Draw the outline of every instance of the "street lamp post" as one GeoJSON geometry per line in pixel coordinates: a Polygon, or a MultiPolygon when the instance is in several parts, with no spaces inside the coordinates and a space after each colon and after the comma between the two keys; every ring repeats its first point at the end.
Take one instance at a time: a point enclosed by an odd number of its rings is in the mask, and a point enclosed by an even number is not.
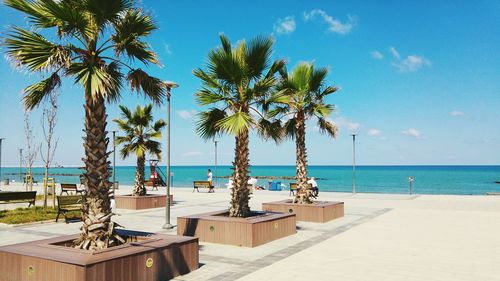
{"type": "Polygon", "coordinates": [[[116,181],[116,132],[118,131],[114,130],[112,131],[113,139],[113,196],[115,195],[116,181]]]}
{"type": "Polygon", "coordinates": [[[19,157],[20,157],[19,160],[19,179],[21,183],[22,180],[22,163],[23,153],[22,155],[23,149],[21,148],[19,148],[19,154],[20,152],[19,157]]]}
{"type": "Polygon", "coordinates": [[[214,146],[215,152],[215,176],[216,186],[215,186],[217,189],[218,185],[218,180],[217,165],[218,167],[217,160],[217,147],[218,141],[216,140],[214,140],[214,142],[215,148],[214,146]]]}
{"type": "Polygon", "coordinates": [[[353,146],[353,162],[352,179],[352,193],[355,194],[356,194],[356,166],[355,149],[355,144],[356,134],[352,134],[353,146]]]}
{"type": "Polygon", "coordinates": [[[0,186],[1,188],[2,181],[1,164],[2,156],[1,158],[2,152],[2,141],[6,138],[0,138],[0,186]]]}
{"type": "Polygon", "coordinates": [[[179,85],[174,82],[170,81],[165,81],[164,84],[166,88],[167,92],[167,128],[166,132],[167,134],[167,139],[166,156],[167,154],[166,163],[166,169],[167,169],[166,173],[167,177],[166,182],[167,187],[166,188],[166,222],[163,227],[165,229],[172,229],[173,227],[170,221],[170,186],[171,182],[170,159],[170,134],[171,120],[170,116],[171,112],[170,108],[171,88],[177,88],[179,85]]]}

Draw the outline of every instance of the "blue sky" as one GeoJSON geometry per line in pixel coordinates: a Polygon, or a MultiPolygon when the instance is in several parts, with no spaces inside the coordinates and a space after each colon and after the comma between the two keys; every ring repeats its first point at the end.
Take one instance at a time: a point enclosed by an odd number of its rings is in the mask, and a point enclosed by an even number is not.
{"type": "MultiPolygon", "coordinates": [[[[307,134],[309,163],[319,165],[339,165],[352,163],[351,132],[357,133],[357,163],[374,165],[393,164],[499,164],[500,154],[500,36],[500,1],[490,1],[251,1],[154,1],[142,0],[142,5],[153,15],[159,27],[149,41],[165,67],[151,67],[150,72],[164,80],[173,80],[181,85],[172,92],[172,165],[200,165],[213,163],[213,143],[201,140],[194,133],[194,115],[201,109],[194,101],[193,94],[201,84],[191,71],[203,65],[209,50],[219,45],[218,34],[223,32],[234,42],[260,35],[271,35],[275,39],[274,58],[286,58],[289,70],[300,61],[311,61],[330,68],[328,83],[342,88],[327,101],[336,104],[338,110],[329,117],[340,127],[340,135],[334,140],[319,134],[310,123],[307,134]]],[[[4,58],[0,65],[0,137],[5,137],[2,158],[3,165],[18,165],[18,147],[25,147],[23,127],[23,111],[20,101],[22,89],[40,77],[32,74],[19,73],[4,58]]],[[[56,130],[59,140],[55,162],[66,165],[80,165],[82,156],[83,100],[82,89],[67,79],[61,90],[59,120],[56,130]]],[[[270,142],[263,142],[253,135],[251,142],[251,164],[294,165],[295,144],[289,141],[278,146],[270,142]]],[[[21,14],[2,5],[0,9],[0,26],[4,35],[10,25],[27,25],[21,14]]],[[[234,138],[228,136],[220,138],[219,163],[230,164],[233,157],[234,138]]],[[[41,143],[40,117],[41,108],[31,112],[37,138],[41,143]]],[[[121,103],[128,106],[144,104],[144,100],[125,93],[121,103]]],[[[109,105],[108,112],[110,119],[118,116],[117,105],[109,105]]],[[[156,118],[164,118],[166,110],[162,107],[155,109],[156,118]]],[[[118,160],[118,164],[134,164],[135,159],[118,160]]],[[[109,122],[109,131],[116,126],[109,122]]]]}

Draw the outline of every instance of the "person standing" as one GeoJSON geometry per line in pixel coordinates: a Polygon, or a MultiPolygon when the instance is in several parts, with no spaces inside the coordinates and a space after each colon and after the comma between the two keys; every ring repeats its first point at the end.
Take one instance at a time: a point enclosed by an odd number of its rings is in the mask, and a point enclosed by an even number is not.
{"type": "Polygon", "coordinates": [[[210,185],[209,192],[214,190],[214,187],[212,183],[213,181],[213,177],[211,169],[208,169],[207,177],[207,181],[208,181],[210,185]]]}

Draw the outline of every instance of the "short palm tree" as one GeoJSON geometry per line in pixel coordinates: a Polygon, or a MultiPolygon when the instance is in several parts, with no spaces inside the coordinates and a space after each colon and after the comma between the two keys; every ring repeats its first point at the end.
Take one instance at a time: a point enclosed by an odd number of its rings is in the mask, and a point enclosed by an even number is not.
{"type": "Polygon", "coordinates": [[[108,195],[111,185],[109,181],[108,142],[106,127],[106,103],[119,101],[121,91],[126,81],[131,89],[141,93],[160,104],[166,92],[162,81],[125,62],[139,61],[145,65],[159,63],[155,54],[143,39],[157,28],[150,17],[134,5],[134,0],[5,0],[5,4],[26,14],[30,28],[12,27],[4,40],[7,56],[21,67],[31,72],[40,74],[45,78],[24,89],[24,104],[28,111],[36,107],[61,85],[63,77],[71,78],[83,88],[85,119],[84,131],[85,171],[84,175],[88,188],[82,204],[83,216],[83,224],[80,238],[75,241],[75,247],[93,250],[105,248],[125,242],[113,230],[114,224],[111,220],[112,214],[108,195]],[[55,32],[55,36],[46,36],[51,32],[55,32]],[[43,35],[34,30],[44,31],[43,35]]]}
{"type": "Polygon", "coordinates": [[[159,159],[161,155],[161,144],[154,139],[161,139],[161,131],[167,124],[161,119],[153,123],[153,118],[152,111],[153,105],[150,104],[143,107],[139,105],[133,113],[126,106],[120,106],[122,118],[113,120],[124,133],[124,136],[119,136],[115,139],[117,144],[124,144],[120,152],[123,159],[127,158],[131,154],[135,154],[137,158],[135,181],[133,192],[133,196],[142,196],[146,195],[146,190],[144,182],[145,168],[145,158],[147,154],[153,155],[159,159]]]}
{"type": "Polygon", "coordinates": [[[262,117],[261,106],[266,104],[276,82],[276,73],[284,66],[284,61],[279,60],[272,62],[271,57],[273,43],[271,38],[258,37],[248,42],[240,41],[237,46],[233,48],[228,38],[221,34],[220,38],[222,46],[210,51],[207,64],[207,70],[196,69],[193,74],[201,79],[203,87],[196,93],[196,98],[199,104],[203,106],[212,105],[208,110],[200,113],[197,123],[197,132],[203,139],[211,139],[215,136],[226,133],[235,136],[235,150],[232,197],[228,214],[233,217],[245,217],[250,215],[248,182],[249,154],[249,133],[252,128],[256,129],[261,136],[278,140],[280,136],[279,122],[272,122],[262,117]]]}
{"type": "Polygon", "coordinates": [[[279,116],[283,119],[289,118],[283,125],[286,136],[296,141],[296,178],[299,189],[294,200],[295,203],[312,203],[312,190],[308,189],[307,178],[307,158],[305,137],[306,135],[306,121],[311,118],[316,117],[320,131],[334,138],[336,137],[337,129],[335,125],[325,118],[335,109],[333,105],[325,103],[324,98],[329,95],[337,91],[337,88],[332,86],[325,86],[325,81],[328,71],[326,68],[315,69],[313,64],[307,63],[300,63],[291,73],[287,73],[285,66],[280,72],[281,78],[278,89],[273,100],[277,106],[268,113],[271,117],[279,116]]]}

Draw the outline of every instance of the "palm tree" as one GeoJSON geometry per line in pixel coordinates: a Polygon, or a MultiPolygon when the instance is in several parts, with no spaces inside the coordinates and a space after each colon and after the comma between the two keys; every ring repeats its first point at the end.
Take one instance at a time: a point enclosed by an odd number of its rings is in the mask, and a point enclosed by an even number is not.
{"type": "Polygon", "coordinates": [[[331,122],[327,120],[327,116],[333,111],[334,107],[333,105],[325,103],[324,98],[329,95],[337,91],[337,88],[332,86],[325,86],[325,79],[328,74],[328,70],[324,68],[315,69],[313,64],[307,63],[300,63],[293,71],[292,73],[288,73],[285,67],[280,71],[281,79],[277,88],[278,90],[273,99],[273,101],[277,106],[269,112],[269,116],[275,117],[278,116],[289,119],[283,125],[286,136],[296,141],[296,175],[298,187],[299,188],[294,199],[294,203],[312,203],[312,190],[308,189],[307,178],[307,158],[305,138],[306,132],[306,121],[311,118],[316,117],[320,131],[334,138],[336,137],[337,127],[331,122]]]}
{"type": "Polygon", "coordinates": [[[70,78],[83,87],[85,118],[84,132],[85,172],[84,176],[88,186],[88,192],[83,197],[82,209],[83,213],[83,223],[80,236],[74,243],[77,248],[96,250],[123,243],[125,241],[113,231],[115,225],[111,220],[112,215],[108,193],[111,185],[109,181],[108,142],[106,127],[106,103],[118,101],[125,81],[132,90],[145,95],[159,105],[165,95],[165,88],[161,80],[151,76],[139,68],[135,68],[123,61],[138,61],[145,65],[159,63],[155,54],[143,39],[157,28],[150,17],[134,5],[134,0],[5,0],[6,5],[26,14],[30,27],[26,29],[19,27],[12,27],[4,40],[7,56],[19,66],[31,72],[40,74],[44,79],[25,88],[23,100],[26,110],[34,109],[54,91],[60,87],[63,77],[70,78]],[[56,36],[44,37],[55,30],[56,36]],[[44,30],[43,34],[33,30],[44,30]]]}
{"type": "Polygon", "coordinates": [[[166,123],[160,119],[153,123],[152,109],[154,105],[150,104],[143,107],[138,105],[135,111],[131,112],[126,106],[120,106],[123,119],[115,119],[113,120],[125,134],[125,136],[120,136],[116,138],[116,144],[125,144],[120,152],[123,159],[127,157],[132,153],[137,156],[137,162],[135,180],[133,192],[133,196],[142,196],[146,195],[146,190],[144,182],[145,168],[145,158],[146,154],[150,154],[160,158],[161,154],[161,143],[153,139],[161,139],[161,129],[165,127],[166,123]]]}
{"type": "Polygon", "coordinates": [[[230,217],[246,217],[250,215],[248,182],[249,154],[249,131],[253,128],[257,129],[258,133],[265,138],[271,138],[278,141],[280,137],[279,122],[272,122],[264,118],[259,109],[265,105],[276,82],[276,73],[284,66],[284,61],[280,60],[271,62],[272,47],[273,43],[271,38],[257,37],[248,43],[241,41],[234,49],[226,36],[220,35],[221,46],[211,51],[208,56],[207,70],[196,69],[193,74],[201,79],[203,87],[195,94],[199,104],[203,106],[212,105],[208,110],[200,113],[197,123],[197,133],[206,140],[225,133],[235,136],[235,150],[233,178],[234,179],[229,212],[230,217]]]}

